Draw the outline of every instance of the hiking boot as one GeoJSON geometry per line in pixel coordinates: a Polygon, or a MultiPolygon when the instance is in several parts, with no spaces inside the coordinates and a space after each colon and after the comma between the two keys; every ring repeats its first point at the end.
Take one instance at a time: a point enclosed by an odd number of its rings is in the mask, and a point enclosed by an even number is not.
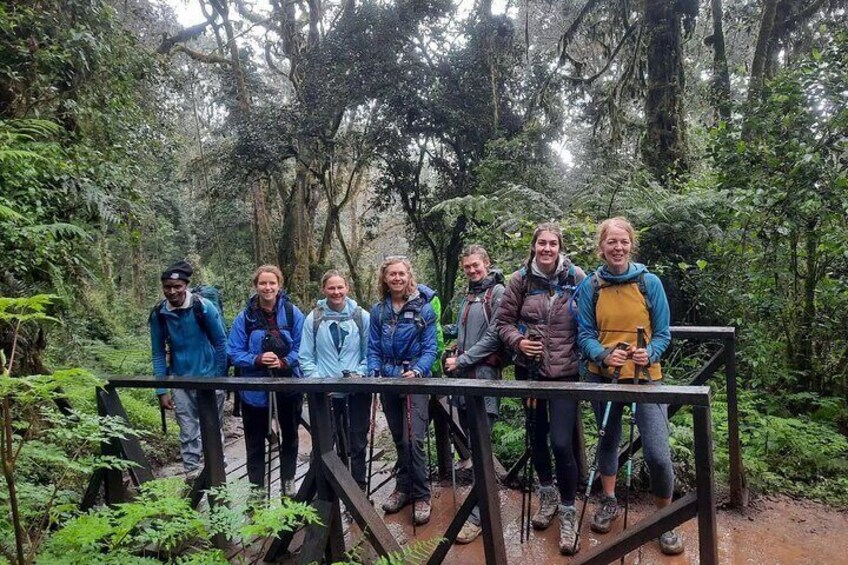
{"type": "Polygon", "coordinates": [[[559,493],[553,485],[538,487],[538,507],[537,511],[532,517],[531,522],[534,529],[541,530],[546,529],[551,523],[554,516],[557,512],[559,501],[559,493]]]}
{"type": "Polygon", "coordinates": [[[577,541],[577,509],[572,506],[564,506],[560,503],[559,508],[559,552],[565,555],[573,555],[580,550],[580,545],[577,541]]]}
{"type": "Polygon", "coordinates": [[[467,519],[456,538],[456,543],[461,544],[468,544],[470,543],[479,536],[482,530],[480,525],[475,524],[467,519]]]}
{"type": "Polygon", "coordinates": [[[283,481],[282,488],[282,495],[289,497],[294,497],[297,493],[295,486],[295,482],[294,479],[287,479],[283,481]]]}
{"type": "Polygon", "coordinates": [[[420,499],[414,502],[413,520],[415,525],[423,525],[429,523],[431,512],[431,504],[429,500],[420,499]]]}
{"type": "Polygon", "coordinates": [[[409,500],[406,494],[396,489],[382,505],[382,508],[385,513],[390,514],[397,513],[407,505],[409,504],[409,500]]]}
{"type": "Polygon", "coordinates": [[[612,524],[620,515],[620,510],[615,497],[603,496],[600,501],[602,507],[594,513],[590,524],[591,530],[597,533],[607,533],[610,531],[612,524]]]}
{"type": "Polygon", "coordinates": [[[203,471],[203,467],[196,467],[190,471],[186,471],[185,477],[185,481],[187,485],[192,486],[197,479],[203,471]]]}
{"type": "Polygon", "coordinates": [[[670,530],[660,535],[659,542],[662,553],[668,555],[676,555],[681,554],[684,550],[683,537],[673,530],[670,530]]]}

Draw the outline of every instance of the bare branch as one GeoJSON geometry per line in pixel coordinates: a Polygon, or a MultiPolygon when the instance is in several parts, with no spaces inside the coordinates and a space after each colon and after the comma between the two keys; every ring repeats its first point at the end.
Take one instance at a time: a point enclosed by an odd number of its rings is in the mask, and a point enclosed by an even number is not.
{"type": "Polygon", "coordinates": [[[176,34],[172,36],[168,36],[167,33],[164,33],[162,42],[157,50],[158,53],[163,54],[169,53],[175,45],[195,39],[204,33],[210,22],[207,20],[206,22],[182,29],[176,34]]]}
{"type": "Polygon", "coordinates": [[[230,61],[226,58],[212,54],[208,54],[197,51],[180,44],[181,45],[175,45],[171,52],[181,52],[193,59],[208,64],[220,64],[230,66],[230,61]]]}

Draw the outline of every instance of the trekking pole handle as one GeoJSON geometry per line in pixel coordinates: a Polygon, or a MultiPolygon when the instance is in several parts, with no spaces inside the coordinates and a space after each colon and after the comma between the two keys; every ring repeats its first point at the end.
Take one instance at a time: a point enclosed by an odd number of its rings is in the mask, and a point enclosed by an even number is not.
{"type": "MultiPolygon", "coordinates": [[[[641,349],[646,347],[645,332],[645,326],[637,326],[636,330],[637,336],[637,348],[641,349]]],[[[635,371],[634,378],[637,385],[641,380],[641,375],[644,368],[640,365],[635,365],[635,371]]],[[[650,378],[648,375],[648,381],[650,378]]]]}
{"type": "MultiPolygon", "coordinates": [[[[616,350],[620,350],[627,351],[630,347],[630,343],[621,341],[615,347],[616,350]]],[[[618,366],[614,368],[613,377],[613,383],[617,382],[620,376],[622,366],[618,366]]]]}

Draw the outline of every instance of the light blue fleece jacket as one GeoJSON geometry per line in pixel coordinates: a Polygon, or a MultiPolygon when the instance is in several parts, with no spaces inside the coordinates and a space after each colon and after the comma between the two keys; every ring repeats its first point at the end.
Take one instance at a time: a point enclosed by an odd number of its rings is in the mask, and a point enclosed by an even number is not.
{"type": "Polygon", "coordinates": [[[300,366],[304,377],[343,377],[343,371],[355,372],[365,377],[367,369],[367,347],[370,328],[370,316],[367,310],[360,309],[362,320],[362,333],[352,315],[358,306],[353,299],[347,298],[343,309],[339,312],[329,307],[326,299],[318,300],[316,309],[323,311],[319,326],[316,333],[314,326],[315,310],[309,313],[303,325],[299,354],[300,366]],[[339,346],[337,347],[332,336],[331,329],[335,325],[339,329],[339,346]]]}
{"type": "MultiPolygon", "coordinates": [[[[669,306],[663,286],[659,278],[648,271],[645,265],[631,262],[626,272],[620,275],[616,275],[608,271],[605,265],[599,266],[597,273],[603,280],[615,284],[633,280],[643,273],[646,287],[647,298],[651,306],[651,342],[646,346],[651,365],[658,361],[669,346],[671,339],[669,306]]],[[[584,279],[577,292],[579,306],[578,327],[578,344],[583,357],[600,364],[609,352],[599,341],[599,330],[597,326],[592,284],[593,274],[584,279]]]]}

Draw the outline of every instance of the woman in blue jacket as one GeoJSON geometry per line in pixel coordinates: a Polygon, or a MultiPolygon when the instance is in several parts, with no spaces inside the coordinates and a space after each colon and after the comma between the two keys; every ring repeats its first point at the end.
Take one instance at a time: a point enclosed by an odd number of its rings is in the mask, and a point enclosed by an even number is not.
{"type": "MultiPolygon", "coordinates": [[[[405,257],[388,257],[380,266],[377,282],[381,300],[372,307],[370,333],[368,348],[368,375],[392,378],[421,378],[430,376],[430,369],[437,357],[436,326],[437,320],[430,301],[435,295],[434,291],[423,285],[416,284],[411,264],[405,257]]],[[[424,442],[429,419],[428,407],[429,397],[425,395],[400,396],[386,394],[382,400],[385,415],[397,450],[398,466],[396,489],[382,506],[385,513],[395,513],[414,501],[413,518],[415,524],[426,524],[430,517],[430,492],[427,478],[424,442]],[[411,420],[412,438],[409,442],[407,432],[408,416],[411,420]]]]}
{"type": "MultiPolygon", "coordinates": [[[[315,309],[307,315],[303,328],[299,357],[301,369],[305,377],[341,377],[350,375],[365,376],[367,369],[367,353],[370,319],[370,315],[348,297],[349,287],[345,276],[337,270],[330,270],[322,276],[321,286],[324,299],[318,301],[315,309]]],[[[349,458],[352,476],[362,489],[366,489],[366,453],[371,394],[334,394],[332,396],[332,408],[335,422],[334,431],[337,445],[344,461],[349,458]]]]}
{"type": "MultiPolygon", "coordinates": [[[[227,343],[227,352],[234,365],[241,368],[241,376],[300,377],[301,373],[298,357],[304,318],[302,312],[291,303],[286,293],[281,290],[282,276],[280,269],[272,265],[262,265],[254,272],[253,281],[256,293],[234,320],[227,343]]],[[[264,485],[265,440],[268,433],[269,415],[269,394],[261,391],[240,391],[247,459],[248,480],[260,488],[264,485]]],[[[302,395],[282,392],[276,393],[277,419],[280,430],[280,470],[284,494],[293,495],[298,448],[298,429],[302,407],[302,395]]]]}

